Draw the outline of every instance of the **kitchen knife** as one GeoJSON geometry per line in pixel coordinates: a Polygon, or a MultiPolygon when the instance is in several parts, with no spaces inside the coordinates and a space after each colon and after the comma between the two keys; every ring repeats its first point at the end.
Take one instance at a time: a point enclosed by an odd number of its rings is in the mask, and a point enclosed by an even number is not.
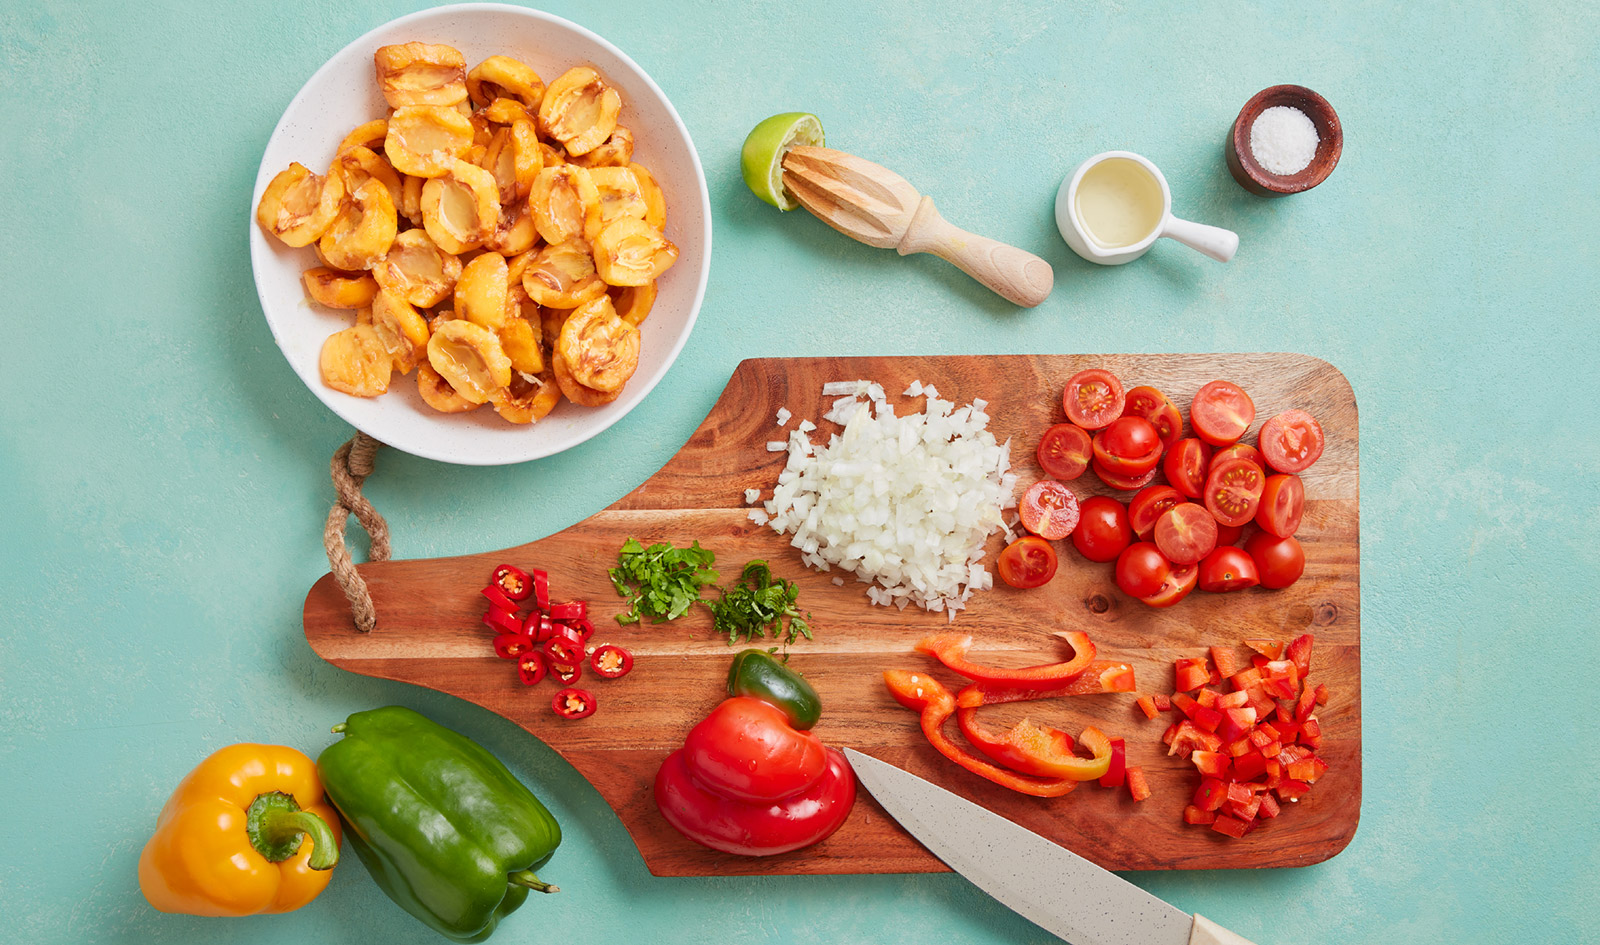
{"type": "Polygon", "coordinates": [[[899,768],[847,747],[845,752],[860,782],[892,817],[943,862],[1004,905],[1048,931],[1076,945],[1252,945],[1248,940],[1197,914],[1192,916],[1091,862],[1005,818],[899,768]]]}

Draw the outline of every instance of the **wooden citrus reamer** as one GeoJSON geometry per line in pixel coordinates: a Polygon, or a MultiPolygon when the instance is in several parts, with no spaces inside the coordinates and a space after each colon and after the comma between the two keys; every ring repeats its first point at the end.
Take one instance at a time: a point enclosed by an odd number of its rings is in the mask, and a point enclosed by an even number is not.
{"type": "Polygon", "coordinates": [[[1053,288],[1053,270],[1045,260],[1015,247],[961,229],[944,221],[930,197],[920,194],[907,180],[882,166],[839,150],[797,145],[782,157],[782,183],[802,206],[824,222],[849,237],[871,246],[896,249],[900,255],[929,252],[951,263],[1014,304],[1030,307],[1040,304],[1053,288]]]}

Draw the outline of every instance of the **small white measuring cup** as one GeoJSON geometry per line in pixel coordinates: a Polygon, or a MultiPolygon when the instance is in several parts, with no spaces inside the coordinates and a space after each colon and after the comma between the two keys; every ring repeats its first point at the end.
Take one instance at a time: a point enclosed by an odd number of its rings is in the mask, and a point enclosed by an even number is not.
{"type": "Polygon", "coordinates": [[[1099,265],[1120,265],[1138,258],[1146,253],[1158,238],[1170,237],[1221,262],[1228,262],[1237,252],[1239,236],[1230,230],[1173,217],[1171,192],[1167,181],[1159,169],[1143,156],[1127,151],[1107,151],[1088,158],[1065,178],[1057,194],[1054,217],[1065,241],[1082,258],[1099,265]],[[1143,167],[1159,185],[1163,201],[1161,218],[1142,239],[1127,245],[1108,247],[1096,242],[1078,214],[1078,188],[1087,171],[1105,161],[1118,158],[1130,160],[1143,167]]]}

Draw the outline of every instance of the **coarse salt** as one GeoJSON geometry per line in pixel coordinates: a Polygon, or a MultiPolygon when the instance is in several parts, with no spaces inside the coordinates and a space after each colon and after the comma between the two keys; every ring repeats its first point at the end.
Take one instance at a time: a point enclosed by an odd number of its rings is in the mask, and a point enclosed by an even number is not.
{"type": "Polygon", "coordinates": [[[1250,151],[1256,162],[1271,174],[1282,176],[1296,174],[1309,166],[1315,155],[1320,139],[1312,120],[1301,110],[1288,106],[1273,106],[1262,111],[1251,124],[1250,137],[1250,151]]]}

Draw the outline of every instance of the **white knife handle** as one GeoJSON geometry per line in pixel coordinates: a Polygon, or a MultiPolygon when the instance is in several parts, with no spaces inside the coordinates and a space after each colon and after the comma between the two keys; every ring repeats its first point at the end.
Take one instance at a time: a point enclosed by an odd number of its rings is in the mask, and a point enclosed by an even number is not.
{"type": "Polygon", "coordinates": [[[927,251],[948,261],[996,293],[1019,306],[1034,307],[1044,301],[1053,288],[1053,271],[1048,262],[1028,252],[992,239],[968,232],[946,222],[934,207],[932,199],[924,195],[897,249],[901,256],[927,251]]]}
{"type": "Polygon", "coordinates": [[[1195,913],[1188,945],[1254,945],[1250,941],[1239,935],[1226,929],[1201,915],[1195,913]]]}

